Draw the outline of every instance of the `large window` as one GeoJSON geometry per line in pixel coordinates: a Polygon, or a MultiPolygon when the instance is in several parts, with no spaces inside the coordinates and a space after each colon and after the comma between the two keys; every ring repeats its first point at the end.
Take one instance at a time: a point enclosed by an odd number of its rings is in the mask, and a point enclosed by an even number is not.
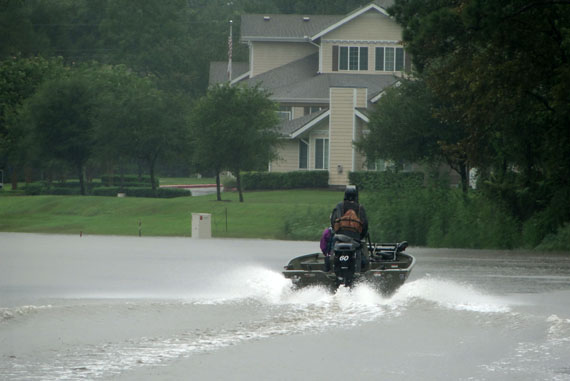
{"type": "Polygon", "coordinates": [[[315,139],[315,169],[328,169],[329,167],[328,159],[329,155],[329,139],[315,139]]]}
{"type": "Polygon", "coordinates": [[[338,66],[339,70],[368,70],[368,47],[351,47],[341,46],[340,50],[338,66]]]}
{"type": "Polygon", "coordinates": [[[403,48],[385,47],[377,47],[375,51],[375,60],[376,58],[375,66],[376,71],[402,71],[404,68],[404,52],[403,48]]]}
{"type": "Polygon", "coordinates": [[[299,169],[307,169],[308,167],[308,144],[300,139],[299,144],[299,169]]]}

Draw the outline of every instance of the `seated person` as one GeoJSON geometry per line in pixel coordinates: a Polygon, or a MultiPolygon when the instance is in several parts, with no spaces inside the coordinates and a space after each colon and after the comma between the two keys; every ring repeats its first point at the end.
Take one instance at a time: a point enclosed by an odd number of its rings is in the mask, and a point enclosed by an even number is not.
{"type": "MultiPolygon", "coordinates": [[[[338,203],[331,213],[331,225],[336,234],[342,234],[350,237],[356,241],[360,242],[368,234],[368,223],[364,207],[358,203],[358,192],[356,186],[350,185],[346,187],[343,201],[338,203]]],[[[366,255],[362,256],[362,250],[357,250],[356,267],[356,273],[361,271],[362,266],[366,266],[367,262],[366,255]]]]}

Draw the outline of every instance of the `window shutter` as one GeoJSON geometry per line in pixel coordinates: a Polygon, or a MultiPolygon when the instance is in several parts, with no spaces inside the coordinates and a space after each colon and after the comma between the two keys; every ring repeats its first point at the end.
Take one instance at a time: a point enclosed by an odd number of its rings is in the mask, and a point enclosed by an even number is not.
{"type": "Polygon", "coordinates": [[[360,51],[359,53],[360,57],[359,62],[359,70],[368,70],[368,47],[360,47],[360,51]]]}
{"type": "Polygon", "coordinates": [[[339,52],[339,46],[337,45],[333,45],[332,58],[332,71],[338,71],[338,64],[339,58],[338,60],[339,52]]]}
{"type": "Polygon", "coordinates": [[[382,71],[384,70],[384,48],[382,47],[376,47],[376,55],[375,60],[376,58],[375,66],[375,70],[382,71]]]}

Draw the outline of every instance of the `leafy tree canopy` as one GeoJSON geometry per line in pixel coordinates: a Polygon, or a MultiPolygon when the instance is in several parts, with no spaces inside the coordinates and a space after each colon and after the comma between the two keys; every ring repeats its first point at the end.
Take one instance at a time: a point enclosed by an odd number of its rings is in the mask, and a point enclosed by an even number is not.
{"type": "Polygon", "coordinates": [[[210,169],[214,171],[218,180],[218,199],[220,199],[219,186],[219,173],[223,170],[230,170],[236,177],[241,202],[243,198],[240,179],[240,171],[256,169],[267,164],[275,155],[274,149],[278,142],[279,136],[276,129],[278,123],[276,104],[270,100],[267,92],[255,87],[230,86],[229,83],[217,86],[212,86],[206,95],[199,100],[193,110],[192,131],[195,153],[195,159],[200,167],[210,169]]]}

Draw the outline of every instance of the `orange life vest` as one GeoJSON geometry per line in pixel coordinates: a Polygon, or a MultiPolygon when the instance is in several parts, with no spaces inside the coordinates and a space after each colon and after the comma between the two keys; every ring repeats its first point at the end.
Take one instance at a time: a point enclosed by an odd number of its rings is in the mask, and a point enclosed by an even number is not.
{"type": "Polygon", "coordinates": [[[357,213],[352,209],[348,209],[341,217],[336,219],[334,223],[333,229],[337,232],[344,230],[345,231],[351,231],[355,232],[362,233],[363,228],[363,224],[360,219],[357,213]]]}

